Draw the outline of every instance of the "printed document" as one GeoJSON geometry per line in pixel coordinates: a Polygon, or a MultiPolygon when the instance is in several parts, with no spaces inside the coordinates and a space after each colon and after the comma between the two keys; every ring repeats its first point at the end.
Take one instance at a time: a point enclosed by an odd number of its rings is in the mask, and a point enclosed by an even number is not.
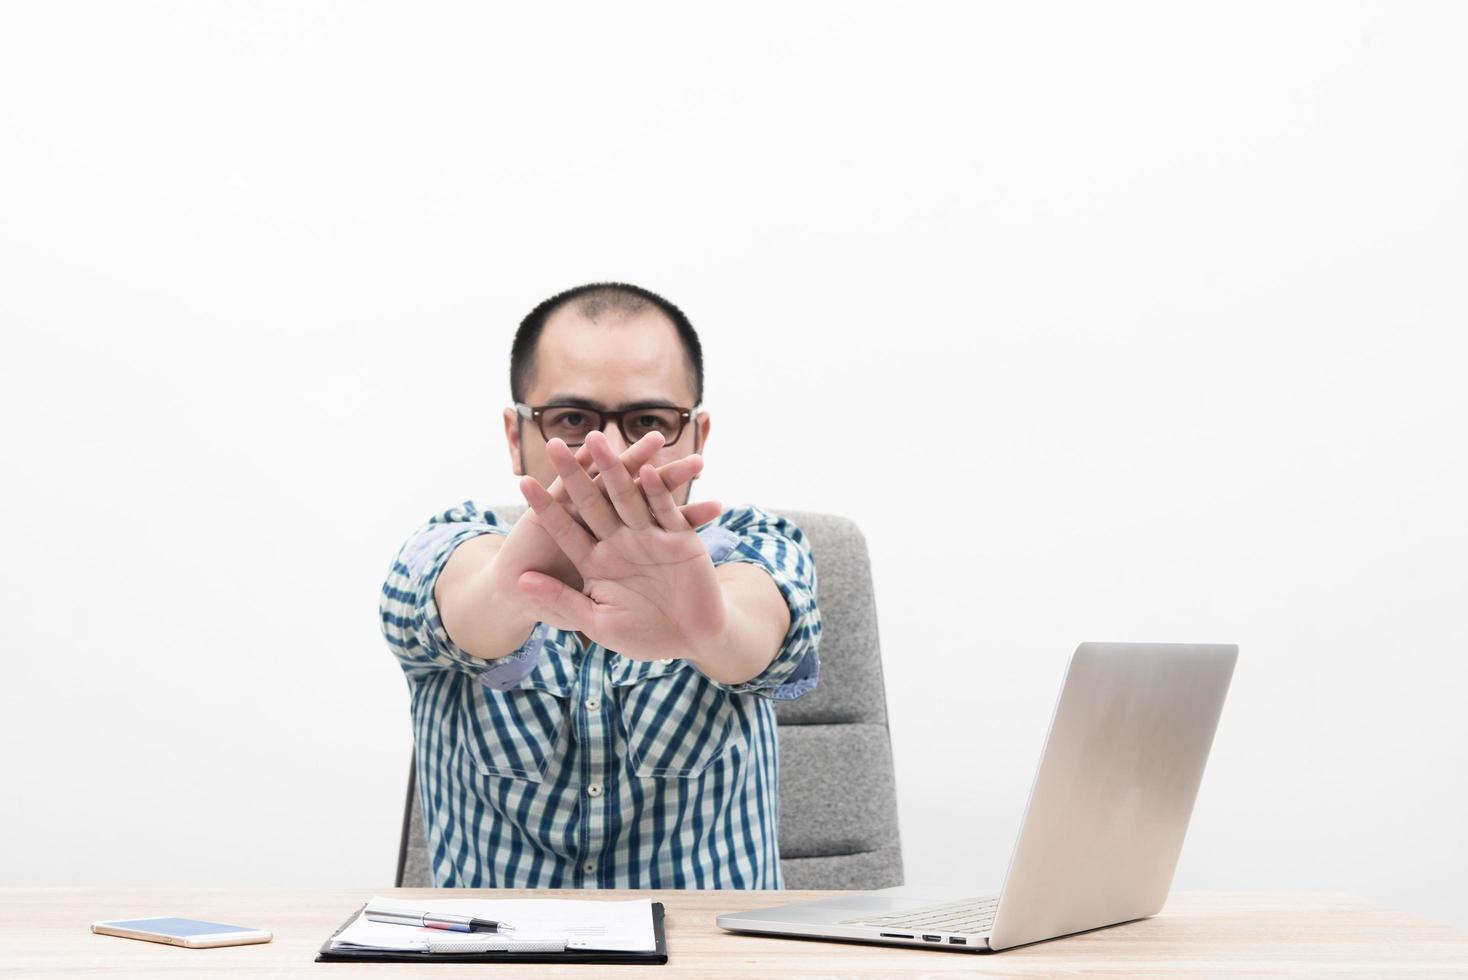
{"type": "MultiPolygon", "coordinates": [[[[651,900],[608,901],[547,899],[395,899],[373,896],[367,907],[462,915],[510,923],[515,929],[502,935],[517,941],[565,941],[567,949],[637,952],[650,952],[656,949],[651,900]]],[[[389,951],[426,951],[431,944],[451,939],[494,939],[499,933],[466,933],[374,922],[360,914],[331,941],[331,949],[367,949],[389,951]]]]}

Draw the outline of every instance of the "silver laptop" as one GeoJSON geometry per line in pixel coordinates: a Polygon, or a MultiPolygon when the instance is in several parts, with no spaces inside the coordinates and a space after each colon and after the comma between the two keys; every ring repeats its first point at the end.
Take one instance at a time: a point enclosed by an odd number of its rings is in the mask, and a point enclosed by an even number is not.
{"type": "Polygon", "coordinates": [[[1084,643],[1075,651],[1065,677],[1005,881],[995,895],[903,887],[720,916],[717,925],[731,931],[921,947],[971,952],[1000,950],[1155,915],[1164,905],[1237,657],[1235,645],[1129,644],[1084,643]]]}

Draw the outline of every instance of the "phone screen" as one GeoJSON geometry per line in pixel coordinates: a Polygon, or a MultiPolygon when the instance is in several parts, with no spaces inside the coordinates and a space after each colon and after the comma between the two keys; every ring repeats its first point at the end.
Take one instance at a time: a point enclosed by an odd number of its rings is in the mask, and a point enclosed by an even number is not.
{"type": "Polygon", "coordinates": [[[164,917],[133,920],[110,921],[101,924],[108,926],[142,932],[149,932],[180,938],[238,932],[255,932],[259,930],[217,923],[174,917],[164,917]]]}

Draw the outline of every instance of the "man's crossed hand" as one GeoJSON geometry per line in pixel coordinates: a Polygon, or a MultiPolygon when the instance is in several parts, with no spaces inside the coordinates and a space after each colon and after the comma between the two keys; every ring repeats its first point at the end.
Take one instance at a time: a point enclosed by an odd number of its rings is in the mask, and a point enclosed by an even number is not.
{"type": "Polygon", "coordinates": [[[533,520],[553,541],[574,569],[580,588],[546,571],[506,563],[499,573],[502,585],[513,574],[513,589],[536,607],[539,619],[556,628],[578,630],[596,642],[635,661],[686,656],[722,638],[726,624],[726,608],[719,578],[695,527],[717,515],[722,507],[713,501],[678,507],[671,493],[698,473],[703,461],[696,453],[657,469],[646,462],[662,441],[657,435],[645,437],[618,458],[601,432],[592,432],[584,445],[598,476],[559,439],[549,440],[546,452],[559,477],[550,490],[528,475],[519,484],[532,510],[521,521],[533,520]],[[555,489],[563,489],[571,506],[555,495],[555,489]],[[648,453],[643,443],[655,442],[648,453]]]}
{"type": "Polygon", "coordinates": [[[632,660],[680,657],[720,683],[739,684],[759,674],[777,656],[791,621],[788,606],[770,576],[754,564],[730,563],[715,568],[694,528],[720,515],[721,504],[709,500],[677,506],[671,495],[701,472],[702,458],[697,453],[654,468],[649,462],[663,444],[660,434],[648,434],[617,458],[603,434],[594,432],[574,456],[562,440],[550,440],[546,452],[558,474],[548,489],[527,475],[520,487],[531,507],[505,536],[482,535],[463,542],[451,554],[436,582],[435,594],[444,626],[454,642],[472,655],[491,660],[517,650],[537,622],[574,631],[632,660]]]}
{"type": "MultiPolygon", "coordinates": [[[[584,584],[579,572],[532,510],[526,512],[513,526],[499,551],[499,573],[496,577],[495,591],[512,600],[521,599],[515,587],[519,575],[526,570],[540,571],[562,581],[580,592],[584,584]]],[[[634,475],[657,454],[665,441],[660,433],[653,431],[625,450],[620,458],[623,469],[634,475]]],[[[658,472],[665,485],[674,493],[701,471],[702,457],[695,454],[663,465],[658,472]]],[[[696,502],[680,508],[686,519],[695,527],[717,516],[721,510],[716,502],[696,502]]],[[[602,489],[605,479],[593,459],[590,444],[583,444],[575,453],[576,462],[592,477],[593,484],[602,489]]],[[[574,518],[581,519],[577,508],[566,489],[563,480],[557,477],[547,490],[574,518]]]]}

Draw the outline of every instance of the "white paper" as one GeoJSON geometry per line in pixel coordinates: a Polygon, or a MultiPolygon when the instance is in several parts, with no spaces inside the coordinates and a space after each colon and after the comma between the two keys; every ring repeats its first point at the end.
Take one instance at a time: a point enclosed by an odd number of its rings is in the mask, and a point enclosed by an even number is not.
{"type": "MultiPolygon", "coordinates": [[[[656,947],[650,900],[611,901],[544,899],[455,899],[401,900],[374,896],[367,904],[373,908],[456,914],[510,923],[516,929],[502,936],[517,941],[565,941],[567,949],[639,952],[652,952],[656,947]]],[[[434,944],[481,939],[492,941],[503,937],[499,934],[466,933],[374,922],[360,914],[332,940],[332,948],[352,948],[397,951],[424,951],[434,944]]]]}

